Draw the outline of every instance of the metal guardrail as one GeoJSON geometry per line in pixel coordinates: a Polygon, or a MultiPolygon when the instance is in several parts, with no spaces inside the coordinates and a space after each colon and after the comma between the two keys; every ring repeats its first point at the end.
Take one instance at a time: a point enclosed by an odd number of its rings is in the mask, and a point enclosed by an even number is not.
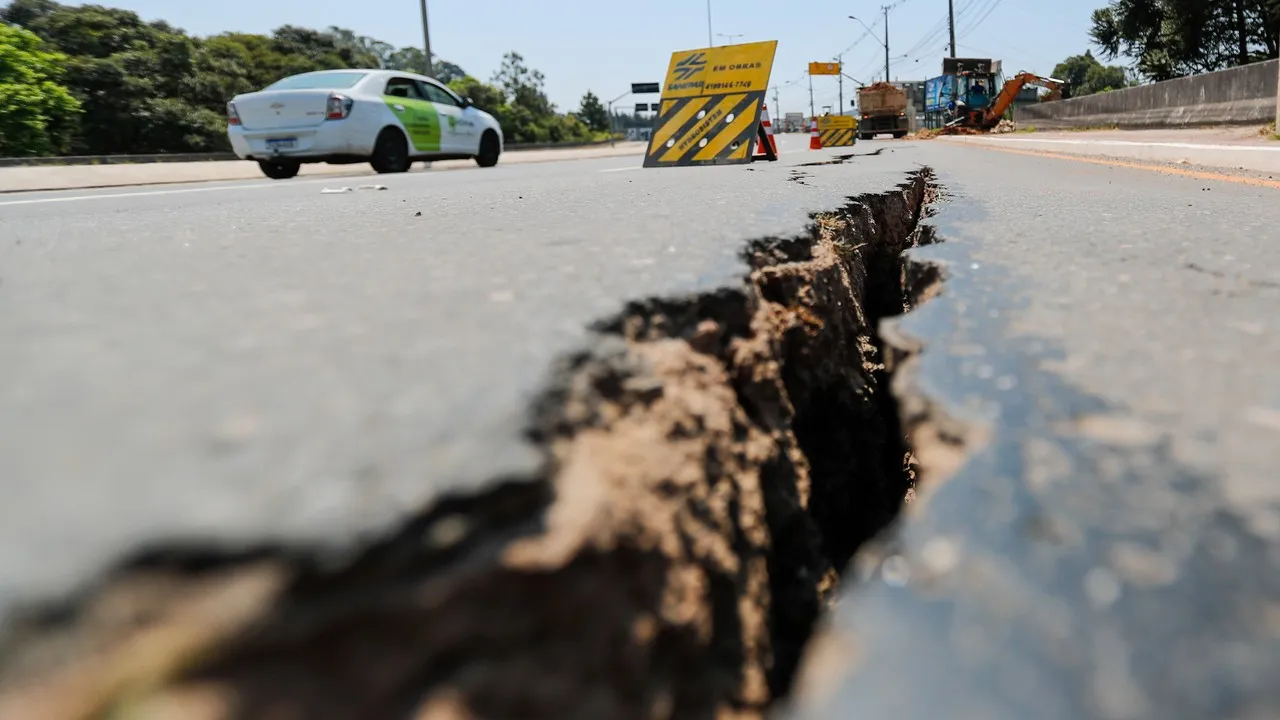
{"type": "MultiPolygon", "coordinates": [[[[211,162],[234,161],[240,159],[232,152],[215,152],[213,153],[180,153],[84,156],[0,158],[0,168],[19,167],[79,166],[184,162],[211,162]]],[[[595,142],[569,143],[510,143],[505,145],[504,151],[521,151],[555,149],[568,149],[609,145],[610,140],[595,142]]]]}

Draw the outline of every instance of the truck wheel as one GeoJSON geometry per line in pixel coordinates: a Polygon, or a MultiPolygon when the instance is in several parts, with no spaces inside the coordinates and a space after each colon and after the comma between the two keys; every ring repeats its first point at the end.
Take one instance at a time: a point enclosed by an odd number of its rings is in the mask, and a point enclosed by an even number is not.
{"type": "Polygon", "coordinates": [[[895,139],[901,139],[906,137],[907,133],[902,131],[892,133],[895,139]]]}

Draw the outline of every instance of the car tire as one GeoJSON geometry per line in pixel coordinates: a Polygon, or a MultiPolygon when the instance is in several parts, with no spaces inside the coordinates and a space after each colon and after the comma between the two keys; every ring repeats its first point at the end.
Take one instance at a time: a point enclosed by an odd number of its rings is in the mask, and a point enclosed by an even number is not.
{"type": "Polygon", "coordinates": [[[491,130],[486,130],[482,136],[475,161],[481,167],[487,168],[493,167],[498,163],[501,149],[497,134],[491,130]]]}
{"type": "Polygon", "coordinates": [[[370,160],[370,164],[377,173],[383,174],[408,172],[412,164],[412,159],[409,153],[408,143],[403,133],[394,128],[385,128],[379,135],[376,141],[373,154],[370,160]]]}
{"type": "Polygon", "coordinates": [[[258,163],[263,174],[272,179],[279,180],[291,179],[298,175],[302,164],[298,161],[282,160],[276,161],[259,161],[258,163]]]}

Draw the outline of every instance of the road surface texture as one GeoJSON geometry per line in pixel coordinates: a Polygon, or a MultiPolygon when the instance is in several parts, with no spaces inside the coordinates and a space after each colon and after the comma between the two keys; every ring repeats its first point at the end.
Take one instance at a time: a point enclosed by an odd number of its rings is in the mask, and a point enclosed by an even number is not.
{"type": "Polygon", "coordinates": [[[1186,177],[932,141],[859,143],[852,156],[784,148],[778,164],[640,171],[634,157],[380,177],[388,189],[324,194],[329,178],[41,193],[0,197],[0,483],[0,708],[51,719],[136,709],[143,716],[464,717],[467,706],[483,717],[690,717],[714,707],[755,715],[773,698],[784,718],[1264,718],[1280,710],[1280,488],[1272,482],[1280,432],[1279,190],[1222,176],[1186,177]],[[919,480],[914,501],[840,580],[831,572],[897,511],[866,509],[919,480]],[[894,481],[894,432],[899,421],[911,436],[910,468],[894,481]],[[799,658],[818,605],[835,605],[799,658]],[[841,491],[835,477],[876,484],[877,493],[841,491]],[[897,251],[911,249],[899,286],[897,251]]]}

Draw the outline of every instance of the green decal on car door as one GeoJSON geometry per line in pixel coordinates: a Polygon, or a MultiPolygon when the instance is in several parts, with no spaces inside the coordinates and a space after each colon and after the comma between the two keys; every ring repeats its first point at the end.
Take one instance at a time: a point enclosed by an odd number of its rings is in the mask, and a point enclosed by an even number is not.
{"type": "Polygon", "coordinates": [[[441,128],[437,110],[432,103],[416,99],[391,96],[384,96],[384,101],[400,121],[417,152],[433,151],[438,152],[441,148],[441,128]]]}

